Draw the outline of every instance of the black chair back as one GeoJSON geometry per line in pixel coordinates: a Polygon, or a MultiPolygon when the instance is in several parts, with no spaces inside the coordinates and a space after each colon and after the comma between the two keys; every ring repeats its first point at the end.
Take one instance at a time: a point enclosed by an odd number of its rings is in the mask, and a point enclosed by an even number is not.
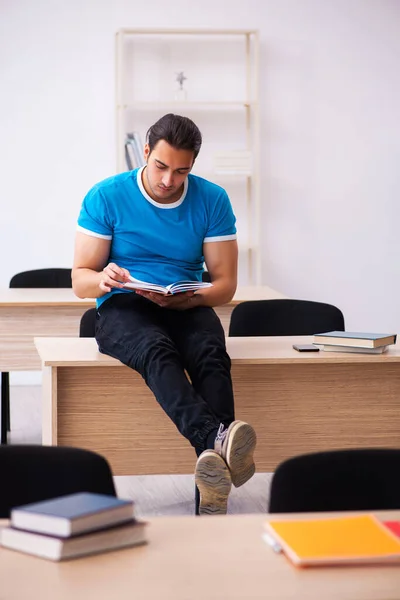
{"type": "Polygon", "coordinates": [[[348,511],[364,510],[368,511],[400,509],[400,449],[349,449],[301,455],[284,461],[277,468],[272,480],[269,505],[269,513],[295,512],[348,511]]]}
{"type": "Polygon", "coordinates": [[[80,322],[79,337],[87,338],[88,337],[95,337],[96,308],[89,308],[82,316],[80,322]]]}
{"type": "Polygon", "coordinates": [[[333,305],[319,302],[291,299],[274,299],[268,300],[245,301],[238,304],[232,311],[229,330],[229,336],[233,337],[254,336],[280,336],[311,335],[335,330],[344,332],[344,318],[342,312],[333,305]]]}
{"type": "Polygon", "coordinates": [[[45,500],[64,495],[81,492],[89,492],[116,496],[111,469],[106,459],[100,455],[90,451],[76,448],[43,446],[0,446],[0,477],[2,482],[0,497],[0,518],[9,518],[11,509],[17,506],[45,500]]]}
{"type": "Polygon", "coordinates": [[[18,273],[11,278],[9,286],[11,288],[72,288],[71,269],[63,268],[48,268],[43,269],[31,270],[18,273]]]}

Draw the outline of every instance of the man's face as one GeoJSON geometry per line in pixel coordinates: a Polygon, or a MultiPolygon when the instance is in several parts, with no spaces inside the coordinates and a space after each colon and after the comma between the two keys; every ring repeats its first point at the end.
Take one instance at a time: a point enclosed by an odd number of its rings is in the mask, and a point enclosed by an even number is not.
{"type": "Polygon", "coordinates": [[[172,147],[164,140],[160,140],[154,147],[150,154],[148,144],[145,145],[144,153],[147,164],[143,177],[146,191],[153,199],[162,203],[171,203],[178,200],[183,190],[183,184],[193,165],[194,161],[194,153],[189,150],[179,150],[172,147]]]}

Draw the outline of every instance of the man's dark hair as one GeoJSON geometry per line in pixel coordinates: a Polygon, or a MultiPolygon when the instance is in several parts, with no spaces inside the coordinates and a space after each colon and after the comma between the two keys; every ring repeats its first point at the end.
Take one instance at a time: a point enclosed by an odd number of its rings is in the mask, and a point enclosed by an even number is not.
{"type": "Polygon", "coordinates": [[[150,127],[146,135],[147,142],[151,153],[155,146],[160,140],[164,140],[175,149],[182,150],[191,150],[194,154],[194,159],[196,158],[200,150],[202,142],[201,132],[195,123],[190,118],[169,113],[160,118],[157,122],[150,127]]]}

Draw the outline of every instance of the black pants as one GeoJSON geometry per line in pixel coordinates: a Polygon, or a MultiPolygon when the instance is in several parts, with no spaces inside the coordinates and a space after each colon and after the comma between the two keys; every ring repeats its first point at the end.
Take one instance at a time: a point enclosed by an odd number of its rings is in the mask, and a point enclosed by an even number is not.
{"type": "Polygon", "coordinates": [[[234,419],[234,405],[232,383],[230,372],[230,359],[226,351],[224,333],[219,319],[211,307],[198,307],[184,311],[169,310],[161,307],[134,293],[116,293],[102,304],[97,312],[96,337],[100,352],[110,355],[140,373],[162,407],[183,436],[187,438],[198,453],[205,449],[208,435],[222,423],[227,427],[234,419]]]}

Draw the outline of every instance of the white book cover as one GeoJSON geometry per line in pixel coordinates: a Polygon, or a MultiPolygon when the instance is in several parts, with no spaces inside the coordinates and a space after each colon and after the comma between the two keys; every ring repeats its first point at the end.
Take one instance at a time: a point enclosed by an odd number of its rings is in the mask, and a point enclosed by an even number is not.
{"type": "Polygon", "coordinates": [[[387,351],[388,347],[387,345],[379,347],[374,348],[370,348],[347,346],[323,345],[319,345],[315,344],[321,349],[326,352],[335,352],[350,353],[373,354],[381,354],[387,351]]]}

